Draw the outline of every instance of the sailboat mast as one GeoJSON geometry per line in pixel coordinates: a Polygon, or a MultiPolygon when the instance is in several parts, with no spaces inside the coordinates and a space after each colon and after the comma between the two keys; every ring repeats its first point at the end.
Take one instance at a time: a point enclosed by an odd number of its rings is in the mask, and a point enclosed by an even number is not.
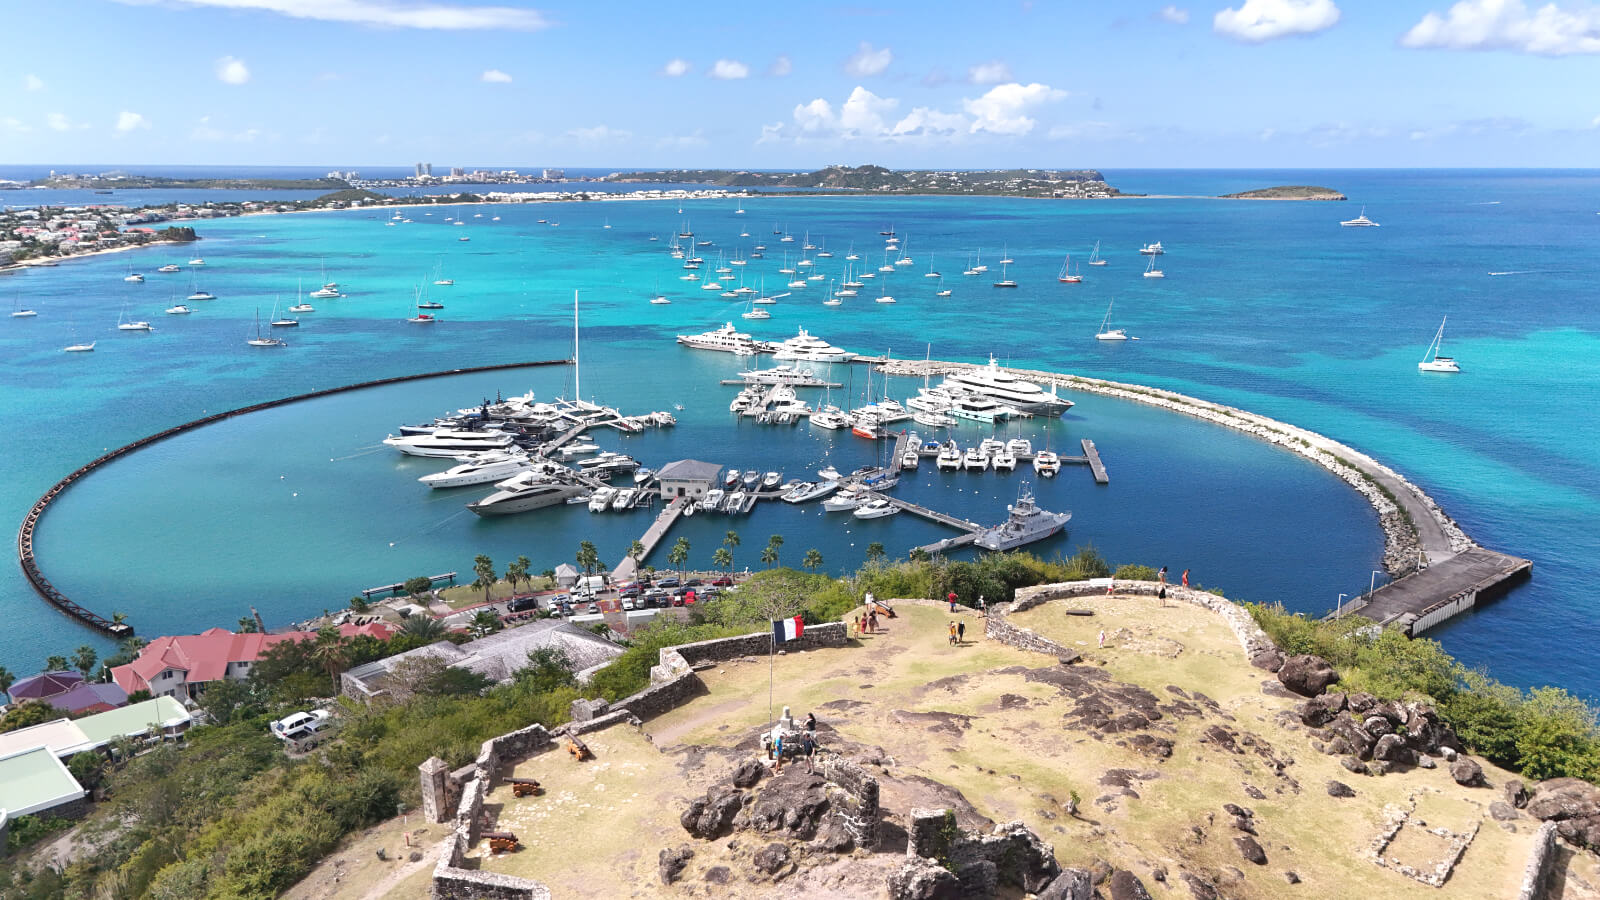
{"type": "Polygon", "coordinates": [[[580,379],[581,373],[579,359],[579,292],[575,288],[574,295],[574,390],[575,400],[581,401],[581,394],[580,379]]]}

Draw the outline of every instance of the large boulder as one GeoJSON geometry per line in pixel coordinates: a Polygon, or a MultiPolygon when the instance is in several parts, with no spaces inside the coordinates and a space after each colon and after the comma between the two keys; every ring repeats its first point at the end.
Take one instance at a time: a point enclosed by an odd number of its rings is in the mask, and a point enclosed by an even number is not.
{"type": "Polygon", "coordinates": [[[1151,895],[1137,876],[1127,870],[1118,870],[1112,874],[1108,883],[1108,894],[1111,900],[1152,900],[1151,895]]]}
{"type": "Polygon", "coordinates": [[[1339,675],[1326,660],[1314,655],[1304,654],[1289,657],[1277,672],[1278,679],[1288,689],[1302,696],[1313,697],[1320,695],[1330,685],[1338,681],[1339,675]]]}
{"type": "Polygon", "coordinates": [[[1250,664],[1255,667],[1271,673],[1275,673],[1280,670],[1285,660],[1283,654],[1275,648],[1267,648],[1259,651],[1250,658],[1250,664]]]}
{"type": "Polygon", "coordinates": [[[660,851],[658,857],[658,874],[663,884],[671,884],[678,878],[690,859],[694,856],[694,850],[686,846],[681,846],[676,849],[665,848],[660,851]]]}
{"type": "Polygon", "coordinates": [[[730,827],[744,803],[744,795],[730,785],[720,785],[709,790],[706,796],[693,800],[680,816],[680,824],[695,837],[710,839],[718,837],[730,827]]]}
{"type": "Polygon", "coordinates": [[[805,773],[795,767],[769,779],[747,812],[748,826],[756,831],[766,833],[784,831],[797,838],[809,839],[816,834],[820,822],[829,809],[825,779],[818,775],[805,773]]]}
{"type": "Polygon", "coordinates": [[[1375,743],[1372,752],[1372,757],[1377,760],[1405,765],[1414,765],[1417,759],[1415,751],[1409,747],[1401,736],[1391,733],[1383,734],[1375,743]]]}
{"type": "Polygon", "coordinates": [[[1449,769],[1451,776],[1456,783],[1463,786],[1483,786],[1485,782],[1483,771],[1476,762],[1465,756],[1459,756],[1455,761],[1451,763],[1449,769]]]}
{"type": "Polygon", "coordinates": [[[1600,788],[1578,778],[1563,777],[1548,780],[1537,784],[1525,806],[1526,813],[1538,819],[1559,821],[1600,816],[1600,788]]]}
{"type": "Polygon", "coordinates": [[[732,777],[733,785],[740,788],[747,788],[755,786],[767,772],[767,768],[760,760],[748,759],[741,763],[735,770],[732,777]]]}
{"type": "Polygon", "coordinates": [[[1037,900],[1094,900],[1094,885],[1091,873],[1083,869],[1064,869],[1046,888],[1037,895],[1037,900]]]}
{"type": "Polygon", "coordinates": [[[958,900],[962,895],[961,885],[955,874],[931,859],[920,857],[911,857],[888,877],[888,895],[891,900],[958,900]]]}
{"type": "Polygon", "coordinates": [[[1341,740],[1344,746],[1339,748],[1340,752],[1345,752],[1353,754],[1362,760],[1371,760],[1375,741],[1374,737],[1370,735],[1354,720],[1347,716],[1340,715],[1327,724],[1327,730],[1336,736],[1334,741],[1330,742],[1330,746],[1337,746],[1341,740]]]}
{"type": "Polygon", "coordinates": [[[788,846],[782,843],[775,842],[767,845],[753,855],[752,861],[756,869],[765,874],[770,875],[776,874],[790,862],[791,855],[788,846]]]}
{"type": "Polygon", "coordinates": [[[1253,864],[1260,865],[1265,865],[1268,860],[1264,850],[1256,839],[1249,835],[1241,835],[1234,838],[1234,842],[1242,857],[1253,864]]]}

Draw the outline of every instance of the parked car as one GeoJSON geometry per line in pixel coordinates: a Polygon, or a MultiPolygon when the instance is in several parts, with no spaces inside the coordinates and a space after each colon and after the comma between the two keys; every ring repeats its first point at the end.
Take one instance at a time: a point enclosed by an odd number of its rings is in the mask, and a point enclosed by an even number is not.
{"type": "Polygon", "coordinates": [[[639,585],[635,584],[624,587],[619,591],[619,595],[624,599],[631,598],[637,598],[642,595],[643,590],[639,585]]]}
{"type": "Polygon", "coordinates": [[[680,586],[680,579],[676,577],[668,577],[656,581],[656,586],[662,588],[675,588],[680,586]]]}
{"type": "Polygon", "coordinates": [[[599,604],[595,602],[591,602],[586,607],[585,612],[591,614],[597,614],[601,612],[599,604]]]}
{"type": "Polygon", "coordinates": [[[539,609],[538,599],[536,596],[528,595],[514,597],[508,602],[507,607],[508,612],[513,613],[519,613],[539,609]]]}
{"type": "Polygon", "coordinates": [[[271,723],[269,727],[273,734],[278,737],[287,739],[289,734],[308,727],[314,724],[328,720],[330,716],[329,711],[318,709],[298,712],[271,723]]]}
{"type": "Polygon", "coordinates": [[[634,611],[638,606],[634,598],[633,597],[624,595],[621,601],[621,607],[623,611],[634,611]]]}
{"type": "Polygon", "coordinates": [[[733,579],[729,576],[724,575],[716,579],[711,582],[713,586],[722,587],[731,587],[734,583],[733,579]]]}
{"type": "Polygon", "coordinates": [[[693,578],[684,583],[686,587],[698,587],[704,584],[704,580],[697,578],[693,578]]]}
{"type": "Polygon", "coordinates": [[[296,752],[305,752],[331,739],[337,730],[338,723],[330,718],[321,718],[282,735],[289,748],[296,752]]]}

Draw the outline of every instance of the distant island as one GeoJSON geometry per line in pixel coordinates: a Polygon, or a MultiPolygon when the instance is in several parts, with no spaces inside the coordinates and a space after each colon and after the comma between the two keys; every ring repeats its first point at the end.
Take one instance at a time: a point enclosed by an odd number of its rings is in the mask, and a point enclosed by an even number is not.
{"type": "Polygon", "coordinates": [[[1270,187],[1229,194],[1221,195],[1222,199],[1343,201],[1349,199],[1343,194],[1327,187],[1298,185],[1270,187]]]}
{"type": "Polygon", "coordinates": [[[642,171],[612,173],[601,180],[626,183],[647,182],[708,184],[729,187],[779,187],[808,190],[852,191],[907,194],[981,195],[1053,198],[1109,198],[1121,193],[1107,184],[1101,172],[1090,170],[1011,169],[972,171],[946,170],[894,170],[874,165],[850,167],[836,165],[809,172],[764,172],[744,170],[698,169],[642,171]]]}
{"type": "Polygon", "coordinates": [[[106,192],[118,189],[149,189],[156,188],[256,190],[309,190],[336,191],[352,187],[347,181],[333,178],[303,179],[221,178],[185,179],[115,173],[97,174],[62,174],[26,182],[8,182],[0,185],[14,189],[89,189],[106,192]]]}

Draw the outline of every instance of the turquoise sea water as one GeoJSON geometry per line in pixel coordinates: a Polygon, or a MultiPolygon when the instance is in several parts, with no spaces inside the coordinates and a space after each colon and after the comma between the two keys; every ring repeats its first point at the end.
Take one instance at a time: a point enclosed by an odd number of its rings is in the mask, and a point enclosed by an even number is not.
{"type": "MultiPolygon", "coordinates": [[[[0,456],[0,517],[12,523],[59,477],[107,448],[211,411],[366,378],[570,354],[571,290],[583,290],[583,393],[631,412],[685,406],[676,430],[600,440],[654,464],[690,457],[793,474],[870,462],[874,447],[848,435],[734,424],[726,410],[739,360],[672,342],[730,320],[773,340],[801,326],[851,350],[978,361],[993,353],[1015,364],[1159,385],[1242,406],[1326,433],[1383,458],[1429,490],[1474,538],[1535,560],[1535,579],[1496,603],[1432,634],[1500,678],[1600,693],[1600,678],[1561,660],[1581,658],[1596,642],[1584,566],[1595,557],[1600,532],[1600,316],[1592,297],[1600,174],[1590,172],[1107,172],[1126,191],[1200,195],[1278,183],[1328,184],[1351,196],[1350,204],[1155,199],[1071,204],[1001,199],[756,197],[735,217],[731,201],[488,206],[465,229],[414,212],[415,224],[386,228],[371,212],[248,218],[204,223],[199,285],[220,296],[188,317],[167,317],[160,310],[188,292],[192,276],[148,274],[190,250],[123,253],[0,277],[0,301],[18,295],[38,319],[0,319],[1,410],[11,451],[0,456]],[[743,322],[743,306],[679,280],[669,236],[684,219],[718,247],[769,245],[745,272],[779,290],[782,249],[797,250],[805,232],[838,254],[818,266],[832,277],[853,247],[872,265],[882,263],[881,230],[893,224],[917,263],[889,277],[894,306],[874,304],[871,280],[860,296],[834,309],[817,283],[776,305],[769,322],[743,322]],[[256,307],[292,302],[297,280],[316,286],[323,265],[351,296],[315,304],[281,351],[245,346],[256,307]],[[417,284],[438,266],[458,283],[433,295],[447,305],[435,327],[402,322],[417,284]],[[1422,376],[1414,368],[1441,317],[1448,314],[1446,348],[1466,370],[1454,377],[1422,376]],[[1111,263],[1076,286],[1054,281],[1064,253],[1084,262],[1094,240],[1111,263]],[[1092,339],[1110,301],[1117,323],[1143,340],[1108,346],[1092,339]],[[1143,243],[1161,240],[1163,280],[1141,278],[1143,243]],[[114,329],[123,305],[158,328],[152,335],[114,329]],[[989,287],[1005,248],[1014,292],[989,287]],[[1340,229],[1360,206],[1384,226],[1340,229]],[[959,272],[980,249],[988,277],[963,278],[959,272]],[[99,340],[94,354],[63,354],[73,340],[99,340]],[[930,260],[955,295],[936,299],[930,260]],[[148,273],[144,285],[121,282],[130,264],[148,273]],[[778,244],[773,227],[788,227],[797,244],[778,244]],[[670,306],[647,303],[658,282],[670,306]]],[[[74,598],[99,611],[124,610],[145,635],[231,624],[255,604],[273,625],[339,606],[356,589],[425,572],[467,570],[476,552],[504,561],[525,552],[541,567],[569,559],[589,537],[612,560],[648,525],[649,512],[592,516],[579,507],[480,521],[462,507],[484,491],[429,492],[413,480],[445,465],[402,458],[376,443],[401,422],[418,421],[497,393],[571,394],[566,366],[447,378],[321,399],[213,426],[126,458],[73,487],[47,515],[36,543],[50,576],[74,598]]],[[[1056,553],[1089,541],[1114,559],[1189,569],[1232,595],[1317,612],[1360,590],[1379,560],[1381,539],[1369,508],[1344,485],[1308,463],[1230,431],[1121,402],[1078,396],[1079,405],[1059,424],[1032,423],[1013,430],[1062,449],[1097,441],[1113,477],[1097,488],[1081,468],[1038,488],[1042,506],[1073,510],[1069,536],[1037,549],[1056,553]]],[[[892,553],[949,532],[907,517],[861,522],[814,508],[762,507],[746,519],[698,516],[682,524],[696,560],[705,565],[730,526],[743,536],[739,565],[753,564],[768,534],[783,533],[786,562],[813,546],[832,570],[854,567],[868,542],[885,541],[892,553]]],[[[0,659],[14,671],[93,638],[37,600],[15,569],[0,582],[0,659]]],[[[978,521],[998,521],[1024,475],[938,475],[925,468],[898,489],[901,495],[978,521]]],[[[836,367],[835,401],[861,396],[866,370],[836,367]]],[[[914,383],[890,383],[896,397],[914,393],[914,383]]]]}

